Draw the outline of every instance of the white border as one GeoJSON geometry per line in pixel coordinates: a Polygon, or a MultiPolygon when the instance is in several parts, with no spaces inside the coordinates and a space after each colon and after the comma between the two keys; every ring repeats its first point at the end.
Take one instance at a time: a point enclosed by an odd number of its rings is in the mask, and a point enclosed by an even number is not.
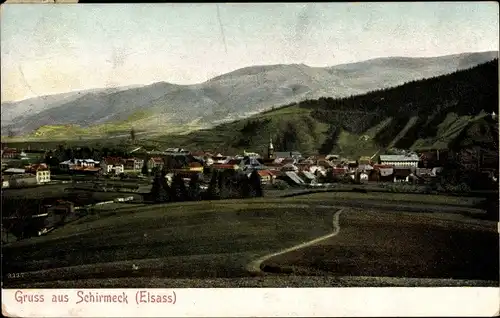
{"type": "Polygon", "coordinates": [[[218,288],[196,289],[189,288],[175,289],[2,289],[2,312],[4,316],[15,317],[165,317],[238,317],[261,316],[265,317],[330,316],[342,317],[379,316],[411,316],[415,317],[430,316],[459,316],[463,317],[482,316],[495,316],[499,314],[500,300],[500,288],[452,287],[441,288],[218,288]],[[85,293],[127,295],[128,304],[110,303],[75,303],[80,299],[77,295],[78,291],[85,293]],[[136,294],[141,291],[159,295],[165,295],[167,303],[136,303],[136,294]],[[44,295],[44,302],[19,304],[15,298],[16,291],[32,295],[44,295]],[[70,300],[66,303],[52,303],[51,299],[52,295],[62,295],[67,294],[70,300]]]}

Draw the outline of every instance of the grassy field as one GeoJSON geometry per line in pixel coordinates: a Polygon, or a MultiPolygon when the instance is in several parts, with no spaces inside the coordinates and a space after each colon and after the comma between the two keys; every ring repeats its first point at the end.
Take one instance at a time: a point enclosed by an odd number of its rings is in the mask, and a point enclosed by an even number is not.
{"type": "MultiPolygon", "coordinates": [[[[188,203],[139,208],[131,207],[128,213],[122,214],[111,211],[97,219],[91,217],[56,230],[51,235],[14,243],[4,248],[4,272],[44,271],[26,274],[25,279],[36,280],[66,279],[104,277],[141,276],[148,275],[174,277],[216,277],[220,276],[237,277],[246,274],[244,265],[256,256],[325,234],[331,229],[331,224],[323,211],[263,202],[221,202],[188,203]],[[133,270],[132,264],[138,266],[139,270],[133,270]]],[[[332,207],[328,214],[336,212],[332,207]]]]}
{"type": "MultiPolygon", "coordinates": [[[[290,198],[265,198],[241,200],[175,203],[152,206],[130,203],[102,206],[95,215],[89,215],[54,231],[48,235],[12,243],[3,247],[3,273],[22,272],[21,278],[14,280],[4,279],[4,287],[44,283],[46,287],[64,280],[75,282],[108,282],[118,279],[122,282],[142,278],[142,283],[160,279],[195,279],[202,280],[249,277],[245,266],[258,257],[328,234],[333,230],[332,219],[338,200],[332,193],[322,193],[290,198]],[[318,204],[333,206],[319,209],[318,204]]],[[[303,269],[297,274],[318,275],[318,265],[321,272],[340,275],[387,274],[384,276],[414,276],[411,268],[422,267],[422,261],[416,265],[409,264],[422,253],[429,255],[426,259],[436,265],[441,254],[449,260],[443,266],[455,266],[471,255],[459,250],[457,245],[467,251],[479,251],[471,254],[477,258],[480,250],[487,257],[496,256],[491,249],[491,231],[496,228],[494,222],[472,220],[460,215],[419,213],[348,212],[340,218],[341,234],[345,239],[338,244],[333,238],[329,247],[317,247],[311,253],[291,255],[291,259],[275,260],[271,267],[290,266],[303,269]],[[337,272],[330,272],[325,263],[325,256],[341,267],[337,272]],[[368,270],[385,263],[385,271],[368,270]],[[363,272],[358,271],[362,266],[368,268],[363,272]],[[302,263],[295,263],[298,256],[302,263]],[[458,237],[456,245],[453,240],[458,237]]],[[[477,277],[478,266],[472,274],[460,277],[466,279],[477,277]]],[[[491,265],[485,265],[485,271],[491,278],[491,265]]],[[[402,196],[390,194],[394,199],[402,196]]],[[[470,203],[456,201],[466,206],[470,203]]],[[[466,265],[475,264],[470,259],[466,265]]]]}
{"type": "Polygon", "coordinates": [[[315,245],[269,259],[262,265],[267,272],[309,275],[331,275],[342,276],[346,275],[380,277],[436,278],[445,279],[469,279],[499,282],[498,251],[498,234],[494,225],[490,223],[475,224],[454,222],[444,219],[434,219],[430,223],[428,217],[419,217],[412,214],[398,213],[396,225],[394,214],[389,212],[371,211],[365,210],[352,210],[345,214],[340,223],[341,230],[338,235],[315,245]]]}

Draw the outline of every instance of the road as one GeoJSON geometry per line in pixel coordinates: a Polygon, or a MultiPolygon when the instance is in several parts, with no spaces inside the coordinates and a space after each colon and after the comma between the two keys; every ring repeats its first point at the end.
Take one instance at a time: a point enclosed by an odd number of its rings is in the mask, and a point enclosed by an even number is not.
{"type": "Polygon", "coordinates": [[[84,221],[55,231],[45,238],[37,238],[30,242],[18,242],[4,248],[4,272],[22,272],[22,279],[4,281],[4,286],[47,287],[100,287],[105,281],[108,287],[132,287],[157,286],[168,281],[191,281],[192,286],[209,287],[224,281],[224,287],[251,286],[285,287],[296,276],[312,277],[319,274],[329,279],[308,278],[302,281],[303,286],[321,286],[321,282],[346,286],[369,284],[410,286],[414,284],[456,284],[489,285],[498,281],[498,223],[473,218],[461,214],[445,212],[458,208],[427,204],[387,202],[377,208],[373,202],[366,202],[363,208],[353,207],[353,203],[331,199],[316,200],[301,196],[300,201],[296,198],[286,198],[197,202],[138,207],[120,215],[118,210],[111,216],[84,221]],[[264,278],[251,277],[247,267],[259,263],[267,274],[264,278]],[[428,213],[430,205],[434,207],[434,213],[428,213]],[[345,276],[359,276],[350,280],[345,276]],[[338,226],[331,222],[337,218],[338,226]]]}

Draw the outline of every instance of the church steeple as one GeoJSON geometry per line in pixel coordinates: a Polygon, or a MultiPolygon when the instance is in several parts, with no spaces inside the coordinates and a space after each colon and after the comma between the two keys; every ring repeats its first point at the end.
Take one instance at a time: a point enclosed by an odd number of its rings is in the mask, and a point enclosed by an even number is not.
{"type": "Polygon", "coordinates": [[[270,137],[268,149],[268,159],[274,159],[274,147],[272,142],[272,138],[270,137]]]}

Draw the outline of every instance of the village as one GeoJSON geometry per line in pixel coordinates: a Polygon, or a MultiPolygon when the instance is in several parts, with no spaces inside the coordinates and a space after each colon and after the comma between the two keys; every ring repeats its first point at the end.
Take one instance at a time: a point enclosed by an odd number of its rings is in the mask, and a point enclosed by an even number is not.
{"type": "MultiPolygon", "coordinates": [[[[413,192],[428,193],[439,192],[436,186],[443,182],[443,169],[450,166],[463,171],[472,171],[482,176],[477,184],[487,187],[498,183],[498,157],[478,148],[463,149],[459,152],[453,152],[445,149],[424,151],[419,153],[402,150],[392,149],[385,154],[347,158],[335,154],[303,156],[299,151],[276,151],[270,138],[264,154],[246,151],[240,154],[233,154],[172,148],[161,151],[149,149],[136,145],[122,156],[101,156],[97,151],[85,158],[77,158],[79,147],[75,151],[18,149],[2,146],[2,168],[3,226],[11,229],[18,228],[16,237],[24,237],[28,232],[40,236],[69,221],[96,211],[96,207],[108,204],[114,204],[113,208],[120,208],[127,204],[143,204],[147,202],[168,202],[163,199],[154,198],[154,185],[157,177],[163,178],[167,188],[179,187],[173,181],[180,180],[182,191],[193,187],[190,181],[195,181],[198,192],[210,193],[210,184],[221,184],[220,176],[224,174],[242,176],[249,181],[255,173],[260,193],[264,191],[266,197],[283,196],[306,190],[350,189],[354,186],[372,191],[387,191],[391,184],[400,188],[391,191],[405,192],[404,185],[411,186],[413,192]]],[[[239,188],[237,196],[203,196],[205,200],[236,198],[245,198],[239,188]]],[[[452,190],[441,187],[441,191],[464,192],[471,191],[470,186],[462,184],[452,190]]],[[[204,200],[191,198],[186,194],[175,201],[204,200]]],[[[240,188],[238,184],[242,179],[233,179],[233,187],[240,188]]]]}
{"type": "Polygon", "coordinates": [[[70,176],[86,176],[88,181],[97,178],[121,179],[128,178],[146,179],[154,169],[166,169],[166,179],[171,181],[173,175],[180,174],[188,180],[194,174],[202,174],[208,170],[232,170],[249,174],[256,169],[263,184],[273,184],[278,180],[284,181],[291,186],[326,186],[331,183],[342,182],[370,183],[375,182],[404,182],[419,184],[427,182],[438,175],[444,165],[452,161],[460,162],[466,170],[479,170],[491,179],[496,181],[498,172],[494,154],[480,153],[475,149],[465,149],[458,154],[445,150],[424,151],[419,153],[394,149],[391,154],[364,156],[357,158],[345,158],[335,154],[304,156],[298,151],[275,151],[271,140],[266,154],[245,151],[241,154],[228,154],[199,151],[191,151],[181,148],[169,148],[164,151],[146,151],[140,147],[133,149],[126,158],[116,157],[105,157],[100,160],[89,158],[72,158],[59,162],[56,167],[43,161],[48,151],[42,150],[33,151],[2,147],[2,188],[19,188],[32,186],[53,184],[70,176]]]}

